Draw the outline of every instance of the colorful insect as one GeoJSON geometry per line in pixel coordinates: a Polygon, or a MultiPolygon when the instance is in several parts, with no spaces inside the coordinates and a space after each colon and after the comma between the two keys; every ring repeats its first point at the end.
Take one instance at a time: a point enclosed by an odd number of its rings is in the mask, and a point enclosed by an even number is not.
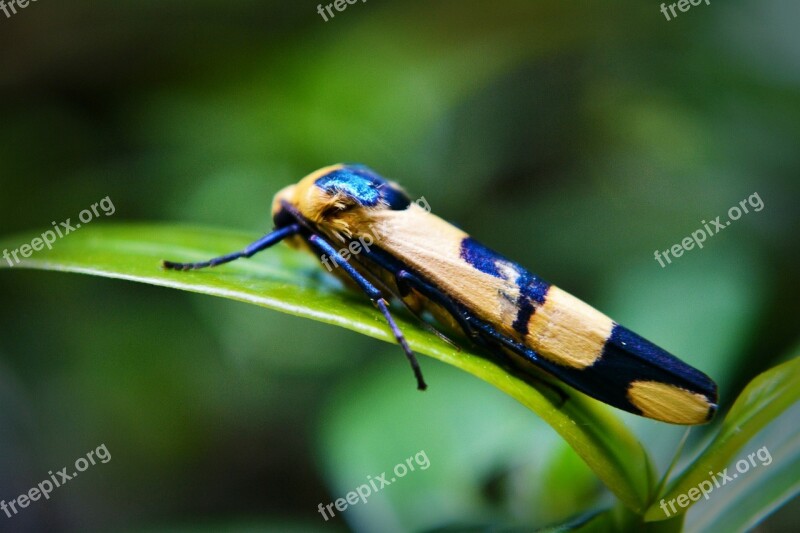
{"type": "Polygon", "coordinates": [[[462,332],[478,346],[525,365],[531,363],[585,394],[625,411],[674,424],[703,424],[712,418],[717,408],[716,384],[706,375],[615,322],[592,307],[475,241],[466,233],[413,202],[399,186],[361,165],[339,165],[322,168],[276,194],[272,209],[275,230],[242,250],[200,263],[163,262],[165,269],[184,270],[212,267],[253,255],[285,239],[288,244],[331,259],[338,267],[333,274],[356,284],[379,309],[411,364],[420,390],[426,389],[419,364],[390,313],[386,298],[395,295],[418,317],[427,310],[443,325],[462,332]],[[375,241],[347,258],[336,248],[368,240],[375,241]]]}

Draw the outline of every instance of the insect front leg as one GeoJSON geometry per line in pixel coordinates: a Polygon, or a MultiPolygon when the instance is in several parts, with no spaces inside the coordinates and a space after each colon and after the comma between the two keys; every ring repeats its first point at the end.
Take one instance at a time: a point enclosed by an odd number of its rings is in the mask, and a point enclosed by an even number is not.
{"type": "Polygon", "coordinates": [[[167,269],[184,271],[216,266],[233,261],[240,258],[248,258],[290,236],[297,234],[301,229],[300,225],[295,223],[276,230],[266,235],[257,241],[252,243],[242,250],[208,260],[208,261],[192,263],[179,263],[166,260],[162,262],[162,266],[167,269]]]}

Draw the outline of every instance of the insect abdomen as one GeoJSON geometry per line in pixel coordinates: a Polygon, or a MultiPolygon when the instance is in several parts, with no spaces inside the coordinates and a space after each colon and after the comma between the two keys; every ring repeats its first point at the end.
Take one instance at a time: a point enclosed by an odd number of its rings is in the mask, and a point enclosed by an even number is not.
{"type": "MultiPolygon", "coordinates": [[[[555,365],[547,365],[549,371],[579,390],[604,402],[627,411],[668,422],[684,424],[698,424],[708,422],[716,410],[717,394],[715,383],[705,375],[657,346],[616,323],[593,307],[555,286],[548,284],[519,266],[466,236],[461,243],[461,258],[472,268],[494,277],[515,280],[518,295],[514,318],[493,326],[520,341],[535,354],[534,363],[542,359],[555,365]]],[[[477,315],[487,315],[484,302],[466,302],[477,315]]],[[[498,293],[495,303],[498,307],[506,303],[504,294],[498,293]]],[[[532,354],[520,353],[529,360],[532,354]]]]}
{"type": "Polygon", "coordinates": [[[529,321],[525,344],[541,357],[557,364],[555,374],[580,390],[602,401],[627,411],[668,422],[684,424],[699,424],[709,421],[716,410],[717,394],[715,383],[704,374],[650,342],[613,321],[592,307],[555,286],[551,286],[542,305],[537,307],[529,321]]]}

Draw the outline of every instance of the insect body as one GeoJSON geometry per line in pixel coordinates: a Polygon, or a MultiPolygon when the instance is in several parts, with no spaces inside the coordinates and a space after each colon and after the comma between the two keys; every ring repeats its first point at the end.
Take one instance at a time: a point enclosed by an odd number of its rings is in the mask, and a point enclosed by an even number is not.
{"type": "Polygon", "coordinates": [[[573,387],[605,403],[642,416],[678,424],[700,424],[709,421],[716,411],[717,387],[709,377],[617,323],[594,308],[473,240],[469,235],[414,203],[399,186],[360,165],[336,165],[323,168],[281,191],[274,197],[272,209],[275,230],[241,251],[200,263],[163,262],[166,269],[185,270],[214,266],[254,254],[282,240],[293,246],[331,259],[338,267],[332,272],[360,287],[380,310],[411,363],[421,390],[426,388],[418,363],[389,312],[385,296],[398,296],[416,315],[428,310],[439,322],[456,327],[484,349],[510,357],[524,364],[534,364],[573,387]],[[345,259],[336,248],[369,240],[373,244],[345,259]]]}

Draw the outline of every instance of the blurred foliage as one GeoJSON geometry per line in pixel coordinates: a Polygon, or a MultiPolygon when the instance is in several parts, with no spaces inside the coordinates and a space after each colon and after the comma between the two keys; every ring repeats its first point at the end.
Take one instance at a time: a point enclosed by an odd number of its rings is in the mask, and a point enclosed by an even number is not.
{"type": "MultiPolygon", "coordinates": [[[[316,4],[271,1],[111,2],[76,1],[64,4],[37,2],[0,23],[0,106],[0,213],[3,236],[46,229],[109,195],[117,208],[110,222],[175,221],[238,230],[257,236],[270,227],[269,205],[273,192],[318,167],[338,161],[362,161],[429,201],[435,212],[713,376],[721,386],[722,418],[751,378],[797,353],[800,166],[800,37],[794,29],[800,7],[792,1],[711,3],[666,23],[655,3],[576,4],[515,0],[496,5],[473,1],[358,3],[326,24],[316,13],[316,4]],[[757,190],[766,204],[662,270],[652,257],[757,190]]],[[[0,526],[10,530],[341,530],[393,523],[433,529],[478,523],[544,525],[565,520],[571,508],[606,507],[611,497],[551,429],[499,391],[426,358],[431,389],[422,396],[409,386],[406,363],[394,347],[328,326],[243,304],[115,281],[4,269],[0,275],[0,497],[9,500],[102,442],[113,457],[0,526]],[[326,523],[315,509],[423,448],[432,465],[326,523]]],[[[660,473],[670,462],[684,429],[619,414],[651,452],[660,473]]],[[[711,513],[713,506],[745,505],[750,479],[690,510],[686,529],[709,530],[728,516],[711,513]]],[[[782,531],[797,522],[797,499],[763,523],[762,531],[782,531]]],[[[755,438],[769,446],[796,435],[798,410],[790,408],[783,425],[789,436],[771,430],[755,438]]],[[[692,431],[680,470],[716,431],[719,423],[692,431]]],[[[798,464],[769,467],[796,478],[798,464]]]]}

